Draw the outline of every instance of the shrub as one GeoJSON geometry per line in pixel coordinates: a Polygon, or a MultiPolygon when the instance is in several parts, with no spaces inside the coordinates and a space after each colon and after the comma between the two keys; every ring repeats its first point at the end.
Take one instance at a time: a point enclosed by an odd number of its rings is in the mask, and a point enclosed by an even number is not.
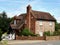
{"type": "Polygon", "coordinates": [[[60,31],[55,31],[54,30],[53,35],[56,36],[60,35],[60,31]]]}
{"type": "Polygon", "coordinates": [[[43,33],[45,34],[43,35],[48,36],[60,36],[60,31],[56,31],[52,32],[48,31],[43,33]]]}
{"type": "Polygon", "coordinates": [[[31,34],[31,33],[28,28],[25,28],[21,33],[21,35],[27,36],[31,34]]]}
{"type": "Polygon", "coordinates": [[[50,36],[50,31],[46,31],[48,32],[44,32],[45,37],[46,36],[50,36]]]}
{"type": "Polygon", "coordinates": [[[25,28],[22,32],[21,31],[19,35],[21,36],[22,35],[27,36],[31,35],[29,36],[37,36],[31,32],[28,28],[25,28]]]}
{"type": "Polygon", "coordinates": [[[37,36],[37,34],[30,33],[31,36],[37,36]]]}

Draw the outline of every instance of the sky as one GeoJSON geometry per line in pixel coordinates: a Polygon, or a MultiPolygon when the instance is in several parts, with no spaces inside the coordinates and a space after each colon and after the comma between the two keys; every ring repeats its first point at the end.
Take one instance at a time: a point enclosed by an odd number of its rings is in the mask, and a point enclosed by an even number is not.
{"type": "Polygon", "coordinates": [[[59,23],[60,23],[60,0],[0,0],[0,13],[2,13],[4,11],[7,13],[8,17],[12,17],[16,15],[18,16],[19,14],[26,13],[26,7],[30,4],[32,8],[32,10],[43,11],[44,12],[48,12],[53,16],[54,16],[59,23]]]}

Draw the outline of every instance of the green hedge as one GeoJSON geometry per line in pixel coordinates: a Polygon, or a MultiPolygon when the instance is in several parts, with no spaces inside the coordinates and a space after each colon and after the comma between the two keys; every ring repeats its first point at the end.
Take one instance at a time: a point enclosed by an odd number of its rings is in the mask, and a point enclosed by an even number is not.
{"type": "Polygon", "coordinates": [[[24,28],[23,31],[19,32],[20,37],[22,35],[27,36],[31,35],[29,36],[38,36],[34,34],[27,28],[24,28]]]}
{"type": "Polygon", "coordinates": [[[50,36],[50,31],[46,31],[48,32],[44,32],[45,37],[46,36],[50,36]]]}
{"type": "Polygon", "coordinates": [[[60,35],[60,31],[56,31],[54,32],[53,33],[54,36],[59,36],[60,35]]]}
{"type": "Polygon", "coordinates": [[[43,33],[45,34],[43,35],[48,36],[60,36],[60,31],[56,31],[52,32],[48,31],[43,33]]]}

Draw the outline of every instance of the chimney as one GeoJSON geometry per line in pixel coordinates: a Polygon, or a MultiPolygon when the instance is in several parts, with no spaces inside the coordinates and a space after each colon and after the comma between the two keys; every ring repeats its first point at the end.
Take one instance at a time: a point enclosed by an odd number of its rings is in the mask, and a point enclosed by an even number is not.
{"type": "Polygon", "coordinates": [[[31,23],[31,18],[30,20],[31,15],[30,14],[31,10],[31,6],[29,4],[27,7],[27,23],[28,21],[27,26],[29,29],[30,31],[30,29],[31,25],[30,27],[31,23]]]}
{"type": "Polygon", "coordinates": [[[27,7],[27,12],[28,14],[31,10],[31,6],[29,4],[27,7]]]}

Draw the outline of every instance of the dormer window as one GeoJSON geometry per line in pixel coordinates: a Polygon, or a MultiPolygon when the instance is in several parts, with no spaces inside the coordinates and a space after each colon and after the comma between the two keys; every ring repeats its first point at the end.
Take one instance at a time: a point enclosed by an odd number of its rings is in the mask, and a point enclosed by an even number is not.
{"type": "Polygon", "coordinates": [[[40,26],[43,25],[42,21],[40,21],[39,24],[40,26]]]}
{"type": "Polygon", "coordinates": [[[16,20],[14,20],[14,25],[16,25],[16,20]]]}

